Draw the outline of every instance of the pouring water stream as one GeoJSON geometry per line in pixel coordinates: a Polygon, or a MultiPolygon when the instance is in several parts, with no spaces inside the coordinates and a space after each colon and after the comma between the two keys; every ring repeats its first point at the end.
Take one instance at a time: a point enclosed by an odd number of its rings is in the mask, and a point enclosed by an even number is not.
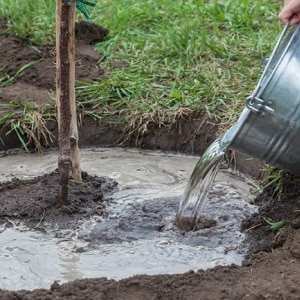
{"type": "Polygon", "coordinates": [[[239,122],[234,125],[225,133],[217,138],[207,149],[197,163],[189,180],[180,203],[175,223],[180,227],[183,222],[186,222],[187,217],[189,220],[190,227],[193,231],[196,227],[196,224],[199,222],[203,207],[219,169],[219,167],[224,155],[235,135],[239,122]]]}

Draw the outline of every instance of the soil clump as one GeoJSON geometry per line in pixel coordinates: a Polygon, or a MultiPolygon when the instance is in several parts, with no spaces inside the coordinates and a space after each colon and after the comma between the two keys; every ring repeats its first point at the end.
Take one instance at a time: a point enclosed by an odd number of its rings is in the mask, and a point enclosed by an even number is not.
{"type": "MultiPolygon", "coordinates": [[[[64,284],[53,283],[50,289],[11,291],[0,290],[0,299],[132,299],[300,299],[300,215],[299,186],[294,177],[287,174],[283,183],[284,189],[280,202],[275,202],[271,193],[267,191],[257,197],[255,202],[260,208],[259,213],[243,223],[242,230],[247,233],[252,249],[242,266],[218,267],[204,271],[190,272],[183,274],[148,276],[140,275],[118,281],[103,278],[78,280],[64,284]],[[274,222],[286,220],[285,226],[273,231],[264,219],[274,222]]],[[[57,185],[57,173],[52,173],[27,181],[15,179],[9,182],[0,184],[0,220],[7,223],[10,218],[26,222],[29,226],[36,226],[44,221],[57,222],[62,226],[68,226],[70,220],[105,213],[105,204],[109,199],[109,195],[118,185],[106,179],[93,177],[86,174],[85,183],[81,186],[75,183],[71,183],[72,204],[66,208],[61,208],[54,205],[57,185]]],[[[81,145],[112,146],[124,141],[123,146],[136,146],[153,149],[201,154],[215,137],[218,126],[202,114],[189,113],[170,127],[161,127],[153,123],[149,125],[147,134],[141,137],[134,135],[124,137],[123,126],[114,125],[111,118],[100,123],[86,118],[79,129],[81,145]]],[[[4,87],[0,90],[0,103],[12,101],[33,101],[41,105],[49,103],[55,87],[54,46],[49,46],[36,49],[28,46],[25,41],[4,35],[5,24],[2,19],[0,29],[0,76],[14,76],[22,66],[35,61],[16,77],[11,85],[4,87]]],[[[79,63],[76,70],[77,79],[97,80],[106,74],[99,66],[103,57],[94,50],[91,44],[101,41],[108,33],[107,29],[98,26],[84,30],[79,29],[87,24],[80,24],[77,30],[77,56],[79,63]]],[[[2,127],[1,138],[5,144],[1,145],[2,155],[11,149],[21,147],[17,137],[13,135],[6,136],[2,127]]],[[[126,64],[111,62],[114,67],[131,67],[126,64]]],[[[54,134],[57,126],[53,123],[51,129],[54,134]]]]}

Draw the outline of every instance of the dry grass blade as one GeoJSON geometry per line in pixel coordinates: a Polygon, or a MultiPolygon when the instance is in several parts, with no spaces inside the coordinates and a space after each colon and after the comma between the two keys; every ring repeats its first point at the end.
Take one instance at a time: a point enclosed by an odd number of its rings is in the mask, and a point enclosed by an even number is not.
{"type": "Polygon", "coordinates": [[[47,127],[46,121],[41,113],[37,111],[34,111],[27,115],[27,118],[31,121],[29,122],[25,122],[21,124],[22,128],[26,134],[28,138],[28,144],[33,144],[35,148],[35,149],[38,153],[42,153],[44,150],[44,148],[48,146],[53,140],[54,135],[51,133],[47,127]]]}

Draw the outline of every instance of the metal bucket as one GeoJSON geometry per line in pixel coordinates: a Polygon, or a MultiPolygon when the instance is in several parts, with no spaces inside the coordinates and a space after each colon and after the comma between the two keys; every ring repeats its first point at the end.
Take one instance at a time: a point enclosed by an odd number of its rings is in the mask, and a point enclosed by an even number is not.
{"type": "Polygon", "coordinates": [[[231,128],[230,133],[230,142],[228,147],[239,152],[245,153],[251,156],[300,176],[300,29],[299,24],[290,28],[287,24],[283,30],[269,59],[257,86],[252,95],[247,98],[246,102],[246,106],[239,119],[231,128]]]}

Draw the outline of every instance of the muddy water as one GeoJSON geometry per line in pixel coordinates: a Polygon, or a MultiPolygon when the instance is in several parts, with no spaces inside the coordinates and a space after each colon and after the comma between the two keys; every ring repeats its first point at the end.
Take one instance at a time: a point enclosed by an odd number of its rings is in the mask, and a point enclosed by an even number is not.
{"type": "MultiPolygon", "coordinates": [[[[206,269],[217,265],[240,264],[247,249],[243,242],[243,235],[239,230],[241,221],[257,210],[251,203],[253,198],[251,191],[254,185],[252,181],[228,169],[219,171],[203,210],[204,216],[216,220],[216,226],[193,232],[184,232],[175,227],[173,223],[185,186],[198,160],[198,157],[176,155],[153,152],[112,148],[114,149],[90,149],[82,150],[82,168],[90,174],[109,177],[118,181],[120,188],[112,197],[108,211],[108,218],[96,216],[77,224],[75,230],[52,230],[46,233],[35,232],[20,224],[14,224],[9,229],[0,224],[0,257],[2,265],[0,269],[0,288],[15,290],[22,289],[48,288],[56,280],[64,282],[80,278],[104,277],[119,279],[138,274],[182,273],[189,270],[206,269]]],[[[14,177],[28,178],[53,171],[57,163],[57,153],[51,152],[41,156],[26,154],[1,157],[0,182],[14,177]]]]}

